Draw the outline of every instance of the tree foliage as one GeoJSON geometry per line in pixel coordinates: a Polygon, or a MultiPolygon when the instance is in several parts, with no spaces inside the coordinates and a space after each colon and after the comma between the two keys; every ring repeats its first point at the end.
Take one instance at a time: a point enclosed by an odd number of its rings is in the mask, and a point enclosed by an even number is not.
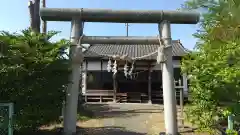
{"type": "Polygon", "coordinates": [[[203,20],[201,23],[201,28],[194,36],[199,39],[198,43],[196,45],[196,50],[187,56],[183,62],[182,71],[188,73],[190,77],[191,104],[187,111],[187,116],[192,123],[196,124],[203,129],[214,129],[221,119],[226,118],[226,115],[231,113],[239,117],[240,111],[240,106],[239,102],[240,98],[239,92],[240,92],[240,30],[240,18],[237,16],[240,12],[240,0],[188,0],[184,6],[185,9],[192,9],[200,11],[203,11],[203,20]]]}
{"type": "Polygon", "coordinates": [[[56,32],[50,32],[46,34],[38,34],[34,33],[29,30],[24,30],[21,34],[1,32],[0,37],[1,48],[0,65],[0,79],[1,77],[0,85],[1,89],[0,100],[2,102],[14,102],[14,121],[16,129],[36,129],[40,126],[58,120],[61,112],[62,102],[65,94],[64,89],[68,83],[69,67],[68,61],[63,57],[66,47],[70,44],[65,40],[53,43],[48,40],[58,33],[56,32]]]}

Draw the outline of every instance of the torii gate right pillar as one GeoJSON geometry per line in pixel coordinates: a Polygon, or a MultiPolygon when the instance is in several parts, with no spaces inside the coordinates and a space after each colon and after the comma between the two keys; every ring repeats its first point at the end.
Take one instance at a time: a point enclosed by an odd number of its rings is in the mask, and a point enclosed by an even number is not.
{"type": "Polygon", "coordinates": [[[164,113],[166,134],[169,135],[175,135],[178,133],[177,118],[176,99],[174,84],[173,73],[172,54],[173,54],[172,49],[172,42],[171,35],[170,22],[168,21],[163,21],[160,25],[159,32],[162,37],[161,38],[163,39],[164,43],[164,45],[166,45],[164,52],[166,59],[167,60],[163,63],[162,64],[162,80],[163,90],[164,108],[164,113]]]}

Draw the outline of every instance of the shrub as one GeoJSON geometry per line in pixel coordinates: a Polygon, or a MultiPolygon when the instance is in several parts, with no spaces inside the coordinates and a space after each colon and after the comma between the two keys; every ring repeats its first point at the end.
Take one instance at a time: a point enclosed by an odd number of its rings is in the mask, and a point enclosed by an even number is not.
{"type": "Polygon", "coordinates": [[[69,70],[68,61],[63,57],[65,50],[69,43],[67,40],[61,40],[58,42],[49,42],[50,39],[59,32],[50,32],[46,35],[42,34],[34,33],[29,30],[24,30],[21,34],[1,32],[0,37],[1,46],[0,67],[0,88],[1,86],[0,102],[14,102],[14,125],[17,130],[28,129],[36,129],[40,126],[58,120],[61,113],[62,104],[65,94],[64,90],[65,90],[68,83],[69,70]]]}

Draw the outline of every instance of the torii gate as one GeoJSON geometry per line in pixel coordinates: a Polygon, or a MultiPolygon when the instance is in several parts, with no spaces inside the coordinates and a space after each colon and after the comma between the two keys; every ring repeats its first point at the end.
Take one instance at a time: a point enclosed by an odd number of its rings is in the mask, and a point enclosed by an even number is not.
{"type": "Polygon", "coordinates": [[[171,36],[170,23],[177,24],[196,24],[199,20],[201,14],[194,12],[173,11],[153,10],[134,10],[122,10],[100,9],[88,9],[82,8],[78,9],[64,8],[40,8],[40,15],[43,21],[71,21],[71,40],[72,44],[70,50],[70,58],[72,61],[72,72],[71,77],[72,81],[69,86],[67,93],[64,120],[64,131],[65,135],[71,135],[75,133],[76,129],[77,111],[78,101],[79,83],[81,70],[80,67],[82,63],[83,59],[82,50],[81,44],[147,44],[159,44],[159,40],[158,37],[101,37],[83,36],[83,22],[104,22],[127,23],[154,23],[161,24],[161,29],[158,30],[164,45],[168,47],[164,49],[164,53],[166,60],[162,64],[163,95],[164,99],[164,113],[166,134],[171,135],[178,135],[177,118],[176,101],[173,77],[172,50],[171,41],[172,41],[171,36]],[[78,43],[80,38],[80,44],[78,43]]]}

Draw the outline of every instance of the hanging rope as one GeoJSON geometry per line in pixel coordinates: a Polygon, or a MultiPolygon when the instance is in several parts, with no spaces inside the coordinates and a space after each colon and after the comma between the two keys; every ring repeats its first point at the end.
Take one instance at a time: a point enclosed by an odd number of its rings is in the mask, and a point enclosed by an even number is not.
{"type": "Polygon", "coordinates": [[[164,44],[163,44],[161,39],[159,35],[158,38],[160,46],[159,46],[157,51],[158,55],[157,58],[157,62],[158,64],[163,63],[166,61],[165,52],[164,54],[165,46],[164,44]]]}
{"type": "Polygon", "coordinates": [[[81,63],[83,61],[83,57],[82,50],[81,41],[83,37],[82,35],[78,40],[77,45],[70,46],[75,48],[71,49],[71,53],[72,57],[71,55],[72,62],[77,63],[81,63]]]}
{"type": "Polygon", "coordinates": [[[81,41],[83,37],[82,35],[78,40],[77,45],[73,47],[77,47],[72,50],[73,51],[75,52],[71,52],[74,54],[72,54],[72,58],[73,62],[81,63],[83,61],[83,57],[82,50],[81,41]]]}
{"type": "MultiPolygon", "coordinates": [[[[83,36],[84,22],[82,22],[82,23],[81,27],[82,25],[80,32],[83,34],[79,37],[72,37],[72,31],[70,34],[70,38],[77,38],[77,44],[74,45],[74,44],[70,47],[75,47],[72,49],[70,49],[71,54],[69,55],[71,55],[71,59],[73,63],[82,63],[83,60],[82,47],[81,43],[83,36]]],[[[80,14],[80,17],[79,17],[81,21],[82,15],[82,11],[80,14]]],[[[71,28],[72,30],[72,27],[71,28]]]]}

